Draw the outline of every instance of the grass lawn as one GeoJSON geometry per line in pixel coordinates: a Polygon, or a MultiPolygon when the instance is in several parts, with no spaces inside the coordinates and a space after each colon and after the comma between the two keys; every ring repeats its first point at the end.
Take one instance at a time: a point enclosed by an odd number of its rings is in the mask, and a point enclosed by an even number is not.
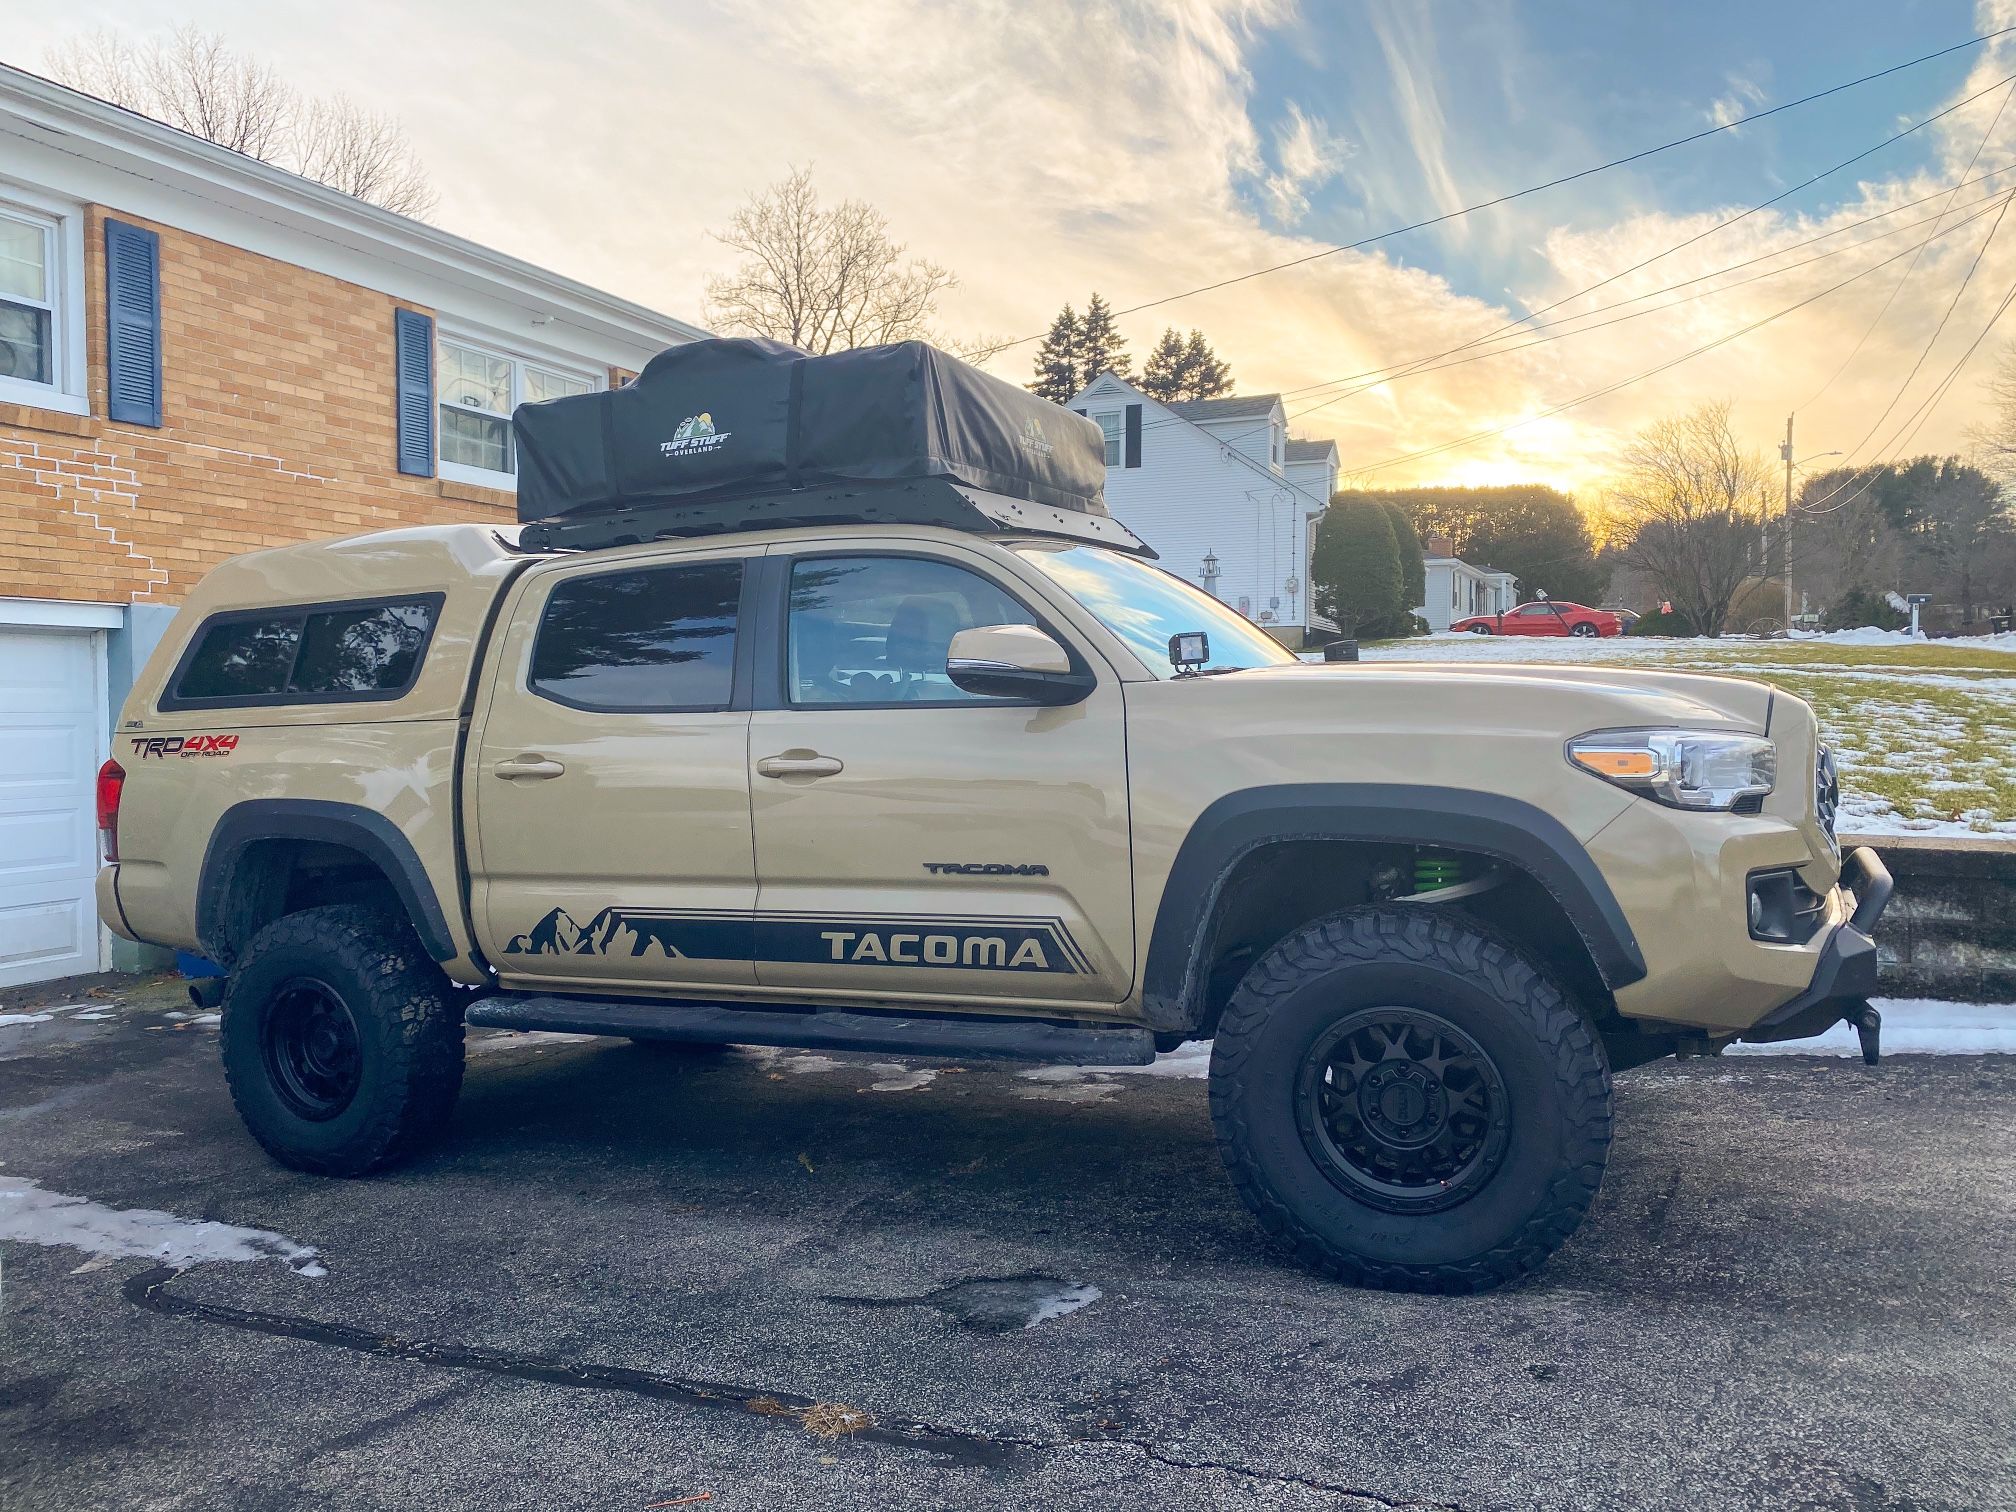
{"type": "Polygon", "coordinates": [[[1601,662],[1760,678],[1812,703],[1840,764],[1844,792],[1841,828],[1844,834],[1906,833],[2016,835],[2016,646],[2008,636],[1982,642],[1864,644],[1831,639],[1690,641],[1629,637],[1591,641],[1445,635],[1367,645],[1365,660],[1601,662]]]}

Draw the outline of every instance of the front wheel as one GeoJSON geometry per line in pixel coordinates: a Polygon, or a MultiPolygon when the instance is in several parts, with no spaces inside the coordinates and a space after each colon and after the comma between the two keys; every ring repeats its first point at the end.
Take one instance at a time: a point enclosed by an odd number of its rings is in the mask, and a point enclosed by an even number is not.
{"type": "Polygon", "coordinates": [[[1559,988],[1504,940],[1466,921],[1423,907],[1355,910],[1318,921],[1278,944],[1253,966],[1224,1011],[1213,1046],[1209,1098],[1222,1156],[1243,1199],[1281,1249],[1312,1269],[1358,1284],[1407,1291],[1470,1292],[1493,1286],[1537,1269],[1581,1224],[1601,1184],[1611,1133],[1611,1086],[1598,1038],[1559,988]]]}
{"type": "Polygon", "coordinates": [[[1490,625],[1480,624],[1469,626],[1469,632],[1478,635],[1489,635],[1493,633],[1490,625]]]}
{"type": "Polygon", "coordinates": [[[1589,638],[1599,636],[1601,632],[1598,626],[1591,622],[1582,622],[1571,626],[1571,633],[1577,637],[1589,638]]]}
{"type": "Polygon", "coordinates": [[[295,1169],[326,1175],[359,1176],[380,1169],[420,1149],[444,1127],[459,1093],[464,1067],[464,1030],[460,1004],[405,920],[362,905],[316,907],[283,917],[257,933],[228,977],[219,1029],[224,1068],[234,1102],[249,1131],[275,1160],[295,1169]]]}

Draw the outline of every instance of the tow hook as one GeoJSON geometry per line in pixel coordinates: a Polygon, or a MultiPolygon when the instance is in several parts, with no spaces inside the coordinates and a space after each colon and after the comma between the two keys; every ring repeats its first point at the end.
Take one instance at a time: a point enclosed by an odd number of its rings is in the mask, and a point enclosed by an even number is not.
{"type": "Polygon", "coordinates": [[[1857,1031],[1861,1052],[1865,1065],[1874,1066],[1880,1061],[1881,1013],[1872,1006],[1865,1002],[1843,1014],[1843,1021],[1852,1025],[1857,1031]]]}

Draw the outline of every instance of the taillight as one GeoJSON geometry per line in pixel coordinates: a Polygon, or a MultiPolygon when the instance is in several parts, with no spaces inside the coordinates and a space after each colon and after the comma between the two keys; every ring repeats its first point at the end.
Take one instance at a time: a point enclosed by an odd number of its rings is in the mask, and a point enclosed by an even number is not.
{"type": "Polygon", "coordinates": [[[117,829],[125,772],[116,761],[108,759],[99,769],[96,787],[96,811],[105,861],[114,864],[119,860],[117,829]]]}

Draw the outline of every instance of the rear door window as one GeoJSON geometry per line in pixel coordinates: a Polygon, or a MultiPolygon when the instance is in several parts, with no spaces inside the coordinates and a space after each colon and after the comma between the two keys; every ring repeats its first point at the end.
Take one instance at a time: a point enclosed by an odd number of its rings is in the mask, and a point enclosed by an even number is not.
{"type": "Polygon", "coordinates": [[[743,573],[740,559],[660,566],[566,579],[554,587],[544,609],[533,650],[530,687],[535,694],[576,708],[612,712],[676,712],[726,709],[732,701],[735,649],[743,573]]]}
{"type": "Polygon", "coordinates": [[[413,686],[443,600],[439,593],[405,598],[291,607],[272,611],[230,613],[211,617],[200,629],[160,704],[163,710],[343,701],[396,699],[413,686]]]}

